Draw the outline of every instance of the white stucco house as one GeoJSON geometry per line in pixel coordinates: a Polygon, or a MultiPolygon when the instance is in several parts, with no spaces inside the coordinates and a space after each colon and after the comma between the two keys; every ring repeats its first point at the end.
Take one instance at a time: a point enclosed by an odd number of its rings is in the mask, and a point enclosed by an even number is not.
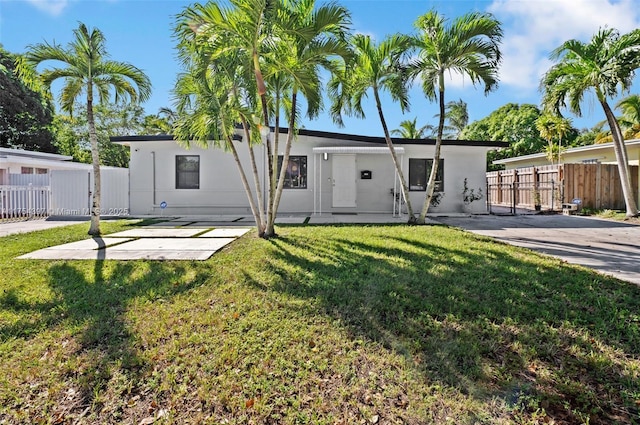
{"type": "MultiPolygon", "coordinates": [[[[278,214],[302,215],[307,214],[335,214],[380,213],[397,214],[399,206],[393,199],[400,199],[400,186],[384,138],[317,131],[301,129],[292,146],[287,178],[278,214]]],[[[232,154],[216,148],[203,149],[192,144],[188,149],[180,145],[170,135],[111,137],[112,142],[130,146],[130,214],[147,215],[163,214],[188,215],[250,214],[250,209],[232,154]]],[[[432,211],[442,213],[462,211],[463,182],[466,177],[470,188],[485,188],[486,151],[508,145],[502,142],[444,140],[441,152],[441,163],[438,188],[444,194],[439,206],[432,211]]],[[[410,196],[415,209],[419,210],[423,202],[430,164],[434,155],[435,140],[394,139],[394,143],[411,191],[410,196]]],[[[237,148],[249,180],[252,181],[246,144],[239,142],[237,148]]],[[[259,174],[264,180],[266,157],[264,146],[254,147],[259,163],[259,174]]],[[[473,212],[486,213],[486,203],[473,202],[473,212]]],[[[288,131],[282,128],[282,141],[288,131]]]]}

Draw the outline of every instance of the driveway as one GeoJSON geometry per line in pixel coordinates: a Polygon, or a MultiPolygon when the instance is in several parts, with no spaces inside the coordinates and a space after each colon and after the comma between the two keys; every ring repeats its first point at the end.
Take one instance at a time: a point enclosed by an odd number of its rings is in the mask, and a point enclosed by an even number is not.
{"type": "Polygon", "coordinates": [[[578,216],[547,215],[496,216],[490,215],[467,217],[438,217],[433,220],[446,225],[458,227],[477,234],[491,237],[513,245],[524,247],[560,258],[570,263],[578,264],[633,283],[640,284],[640,226],[621,222],[578,216]]]}

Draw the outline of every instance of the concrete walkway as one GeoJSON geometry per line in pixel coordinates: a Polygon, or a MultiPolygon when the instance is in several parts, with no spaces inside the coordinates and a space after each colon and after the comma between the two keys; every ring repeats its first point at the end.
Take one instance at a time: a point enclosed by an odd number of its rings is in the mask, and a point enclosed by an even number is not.
{"type": "Polygon", "coordinates": [[[461,228],[474,233],[494,238],[516,246],[520,246],[560,258],[570,263],[584,266],[629,282],[640,284],[640,226],[616,221],[577,216],[549,215],[505,216],[482,215],[469,217],[440,217],[435,220],[440,223],[461,228]]]}
{"type": "Polygon", "coordinates": [[[205,260],[209,258],[216,252],[251,230],[247,227],[237,227],[231,228],[196,226],[191,227],[179,222],[173,227],[159,227],[147,226],[115,233],[102,237],[98,237],[46,248],[20,256],[19,259],[102,260],[107,259],[120,260],[205,260]]]}
{"type": "Polygon", "coordinates": [[[52,228],[66,226],[81,223],[89,223],[87,219],[75,220],[59,220],[37,219],[35,220],[15,221],[0,223],[0,237],[23,233],[48,229],[52,228]]]}

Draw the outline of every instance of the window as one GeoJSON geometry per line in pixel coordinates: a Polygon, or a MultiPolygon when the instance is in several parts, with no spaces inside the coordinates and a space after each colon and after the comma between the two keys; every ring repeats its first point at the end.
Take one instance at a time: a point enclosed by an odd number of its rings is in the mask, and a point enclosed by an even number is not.
{"type": "MultiPolygon", "coordinates": [[[[285,176],[284,188],[289,189],[307,189],[307,156],[290,156],[285,176]]],[[[278,173],[280,173],[284,156],[278,156],[278,173]]]]}
{"type": "Polygon", "coordinates": [[[34,174],[34,168],[32,167],[21,167],[21,174],[34,174]]]}
{"type": "Polygon", "coordinates": [[[197,155],[176,155],[176,189],[199,189],[199,171],[200,157],[197,155]]]}
{"type": "MultiPolygon", "coordinates": [[[[423,159],[409,158],[409,189],[412,191],[426,191],[426,189],[433,163],[433,159],[423,159]]],[[[436,177],[435,188],[434,192],[440,192],[444,191],[444,160],[440,159],[436,177]]]]}
{"type": "Polygon", "coordinates": [[[44,168],[36,168],[36,174],[47,174],[48,172],[48,170],[44,168]]]}

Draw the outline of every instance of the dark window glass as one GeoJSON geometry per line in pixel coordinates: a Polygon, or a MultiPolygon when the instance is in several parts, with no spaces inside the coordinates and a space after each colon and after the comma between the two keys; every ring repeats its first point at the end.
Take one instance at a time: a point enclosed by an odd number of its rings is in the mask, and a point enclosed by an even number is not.
{"type": "Polygon", "coordinates": [[[199,189],[199,173],[200,157],[197,155],[176,155],[176,189],[199,189]]]}
{"type": "MultiPolygon", "coordinates": [[[[285,176],[284,186],[283,187],[287,189],[307,189],[307,156],[290,156],[285,176]]],[[[278,156],[278,176],[282,167],[283,156],[278,156]]]]}
{"type": "MultiPolygon", "coordinates": [[[[425,159],[409,158],[409,189],[412,191],[426,191],[426,189],[433,163],[433,159],[425,159]]],[[[444,191],[444,160],[440,159],[436,177],[435,188],[434,192],[440,192],[444,191]]]]}

